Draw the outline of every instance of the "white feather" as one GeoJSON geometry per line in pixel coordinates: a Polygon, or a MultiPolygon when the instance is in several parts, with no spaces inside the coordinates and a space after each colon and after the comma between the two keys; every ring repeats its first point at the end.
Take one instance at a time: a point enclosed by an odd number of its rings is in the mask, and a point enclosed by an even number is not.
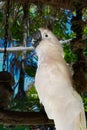
{"type": "Polygon", "coordinates": [[[59,42],[52,32],[51,32],[48,30],[44,29],[40,29],[42,36],[42,40],[38,46],[37,46],[36,50],[38,57],[38,67],[35,78],[35,84],[40,100],[44,106],[45,108],[45,110],[48,116],[48,118],[53,119],[55,124],[56,130],[85,130],[86,128],[86,123],[84,109],[82,100],[80,96],[73,88],[72,84],[71,75],[68,66],[65,61],[63,57],[63,51],[61,46],[59,42]],[[48,37],[45,37],[45,34],[48,34],[48,37]]]}

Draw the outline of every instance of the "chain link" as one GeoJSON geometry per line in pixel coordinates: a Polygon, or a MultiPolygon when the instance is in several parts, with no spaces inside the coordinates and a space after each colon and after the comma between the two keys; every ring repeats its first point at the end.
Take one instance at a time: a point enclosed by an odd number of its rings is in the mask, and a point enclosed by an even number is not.
{"type": "Polygon", "coordinates": [[[8,36],[9,22],[9,14],[10,4],[9,0],[7,0],[6,7],[6,17],[5,22],[5,26],[4,30],[5,28],[4,41],[4,49],[3,62],[3,66],[2,67],[3,71],[5,71],[7,67],[6,60],[7,62],[7,49],[6,51],[7,48],[8,36]]]}

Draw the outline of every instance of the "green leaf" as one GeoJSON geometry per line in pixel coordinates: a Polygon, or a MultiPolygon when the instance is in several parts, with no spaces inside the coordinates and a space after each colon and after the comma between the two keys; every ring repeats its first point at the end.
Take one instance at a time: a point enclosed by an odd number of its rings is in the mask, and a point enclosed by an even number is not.
{"type": "Polygon", "coordinates": [[[28,66],[25,67],[25,70],[28,75],[32,77],[35,77],[36,72],[36,68],[33,67],[28,65],[28,66]]]}

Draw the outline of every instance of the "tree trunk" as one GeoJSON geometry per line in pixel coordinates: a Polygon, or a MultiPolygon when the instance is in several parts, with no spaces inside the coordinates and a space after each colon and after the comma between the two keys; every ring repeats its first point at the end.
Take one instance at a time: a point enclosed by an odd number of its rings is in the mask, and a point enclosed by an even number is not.
{"type": "Polygon", "coordinates": [[[85,92],[87,92],[87,80],[86,76],[87,70],[87,60],[84,54],[83,53],[84,50],[86,45],[85,44],[85,43],[82,39],[83,30],[82,25],[83,24],[82,17],[82,11],[83,7],[81,3],[81,1],[79,1],[75,3],[76,13],[76,17],[73,17],[72,22],[72,28],[73,30],[76,34],[76,38],[71,41],[71,48],[73,52],[77,57],[77,61],[73,64],[73,68],[74,72],[73,76],[74,86],[76,90],[80,93],[85,92]]]}
{"type": "MultiPolygon", "coordinates": [[[[16,97],[17,98],[22,98],[26,96],[26,94],[24,90],[24,84],[25,74],[25,70],[24,72],[25,68],[26,56],[26,51],[27,50],[23,51],[22,55],[21,68],[20,73],[19,84],[18,93],[16,97]]],[[[28,8],[29,10],[28,6],[29,7],[27,3],[24,3],[23,6],[23,10],[24,14],[23,18],[24,22],[24,33],[23,42],[23,46],[26,47],[27,46],[28,32],[28,20],[29,22],[28,17],[28,8]]]]}

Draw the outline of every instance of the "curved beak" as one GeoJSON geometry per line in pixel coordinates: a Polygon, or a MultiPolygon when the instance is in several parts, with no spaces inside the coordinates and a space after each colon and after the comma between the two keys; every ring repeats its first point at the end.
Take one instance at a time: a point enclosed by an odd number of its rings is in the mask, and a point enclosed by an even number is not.
{"type": "Polygon", "coordinates": [[[37,31],[32,34],[32,42],[31,42],[35,48],[36,47],[37,47],[39,43],[42,39],[41,33],[40,30],[37,31]]]}

